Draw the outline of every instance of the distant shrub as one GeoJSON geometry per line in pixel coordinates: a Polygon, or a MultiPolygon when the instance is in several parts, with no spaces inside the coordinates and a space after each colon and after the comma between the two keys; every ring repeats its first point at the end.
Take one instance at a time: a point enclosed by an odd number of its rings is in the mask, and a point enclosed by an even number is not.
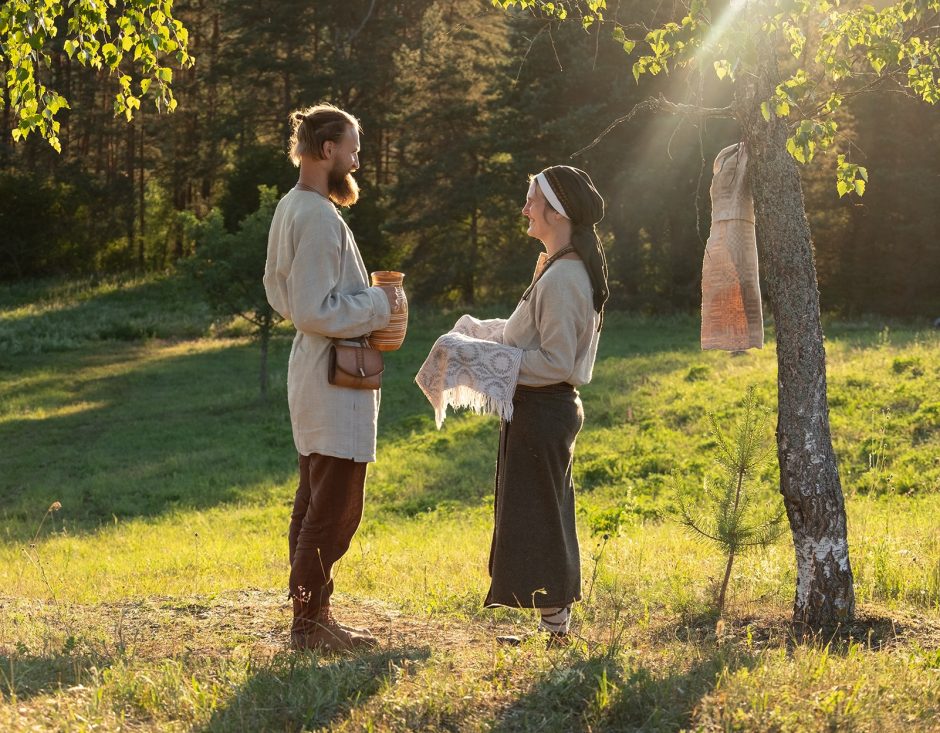
{"type": "Polygon", "coordinates": [[[892,371],[897,374],[902,374],[908,371],[911,376],[922,376],[924,372],[920,359],[917,357],[896,357],[892,363],[892,371]]]}
{"type": "Polygon", "coordinates": [[[688,370],[684,379],[689,382],[694,382],[707,380],[711,373],[711,368],[706,365],[693,365],[688,370]]]}
{"type": "Polygon", "coordinates": [[[226,230],[221,213],[215,210],[203,220],[191,219],[189,226],[196,245],[194,255],[181,263],[181,267],[202,290],[210,306],[219,317],[226,318],[239,315],[253,325],[253,335],[259,340],[261,347],[261,363],[259,381],[262,398],[267,400],[268,386],[267,359],[269,342],[274,327],[281,319],[268,303],[262,279],[265,265],[268,229],[277,203],[277,191],[274,187],[259,186],[260,203],[258,209],[241,221],[237,232],[231,233],[226,230]]]}
{"type": "Polygon", "coordinates": [[[632,523],[633,514],[623,507],[619,506],[598,511],[591,514],[588,521],[592,535],[608,534],[617,536],[620,533],[621,527],[632,523]]]}
{"type": "Polygon", "coordinates": [[[667,475],[671,473],[675,470],[676,466],[675,460],[673,456],[662,453],[643,455],[635,467],[635,474],[640,477],[648,477],[654,475],[667,475]]]}
{"type": "Polygon", "coordinates": [[[628,474],[623,458],[617,455],[606,455],[582,460],[577,460],[575,467],[575,476],[577,485],[587,491],[601,486],[616,484],[622,482],[628,474]]]}

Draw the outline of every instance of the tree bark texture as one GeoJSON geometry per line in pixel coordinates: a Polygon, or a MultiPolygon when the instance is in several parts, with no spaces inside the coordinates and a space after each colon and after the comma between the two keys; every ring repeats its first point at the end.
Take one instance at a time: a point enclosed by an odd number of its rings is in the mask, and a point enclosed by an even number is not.
{"type": "Polygon", "coordinates": [[[797,561],[797,581],[793,613],[794,622],[819,629],[852,619],[855,607],[853,577],[849,558],[844,500],[830,433],[824,348],[812,242],[797,165],[786,149],[787,121],[773,117],[767,123],[760,112],[761,101],[769,100],[779,79],[773,41],[758,31],[758,76],[736,82],[736,113],[748,150],[750,180],[755,206],[757,239],[775,324],[778,368],[778,421],[776,430],[781,489],[792,534],[797,561]]]}

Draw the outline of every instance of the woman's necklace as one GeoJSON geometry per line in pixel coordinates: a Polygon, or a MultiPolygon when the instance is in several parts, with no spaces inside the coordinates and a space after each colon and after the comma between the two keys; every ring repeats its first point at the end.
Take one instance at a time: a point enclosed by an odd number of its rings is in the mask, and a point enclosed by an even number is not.
{"type": "Polygon", "coordinates": [[[549,266],[559,259],[568,254],[576,252],[575,247],[569,244],[551,256],[547,258],[542,269],[542,274],[547,270],[549,266]]]}
{"type": "Polygon", "coordinates": [[[523,301],[527,300],[534,287],[553,263],[568,254],[576,252],[575,248],[569,244],[545,260],[540,271],[523,295],[522,298],[523,301]]]}

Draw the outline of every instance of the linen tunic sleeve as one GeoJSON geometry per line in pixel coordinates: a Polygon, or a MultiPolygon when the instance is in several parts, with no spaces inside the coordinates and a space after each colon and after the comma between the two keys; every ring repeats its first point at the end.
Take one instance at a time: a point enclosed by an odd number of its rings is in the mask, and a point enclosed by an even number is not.
{"type": "Polygon", "coordinates": [[[356,338],[388,325],[390,314],[389,303],[383,291],[376,287],[368,287],[352,292],[342,292],[340,285],[344,257],[352,257],[346,238],[345,228],[338,216],[323,215],[323,209],[316,209],[296,222],[297,249],[286,280],[288,305],[293,323],[299,331],[334,338],[356,338]]]}
{"type": "Polygon", "coordinates": [[[532,295],[537,299],[533,310],[534,324],[540,338],[540,348],[524,351],[519,374],[519,384],[538,386],[567,381],[574,372],[578,354],[578,345],[581,332],[590,325],[583,322],[586,307],[594,308],[586,300],[584,294],[576,288],[564,286],[566,282],[550,282],[556,280],[551,271],[544,277],[546,287],[536,288],[532,295]]]}

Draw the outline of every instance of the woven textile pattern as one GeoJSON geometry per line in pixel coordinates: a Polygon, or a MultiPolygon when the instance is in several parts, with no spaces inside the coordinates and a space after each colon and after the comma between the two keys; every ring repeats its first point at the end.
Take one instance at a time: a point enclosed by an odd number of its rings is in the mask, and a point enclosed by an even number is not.
{"type": "Polygon", "coordinates": [[[715,161],[712,187],[712,221],[703,264],[701,345],[702,349],[721,349],[735,351],[763,346],[763,329],[753,202],[746,176],[747,153],[742,143],[721,150],[715,161]]]}
{"type": "Polygon", "coordinates": [[[437,428],[441,427],[446,415],[446,408],[468,408],[478,413],[493,413],[508,421],[512,418],[513,402],[523,350],[500,343],[506,320],[498,319],[481,321],[464,314],[450,331],[438,338],[416,376],[415,381],[424,393],[434,409],[437,428]]]}

